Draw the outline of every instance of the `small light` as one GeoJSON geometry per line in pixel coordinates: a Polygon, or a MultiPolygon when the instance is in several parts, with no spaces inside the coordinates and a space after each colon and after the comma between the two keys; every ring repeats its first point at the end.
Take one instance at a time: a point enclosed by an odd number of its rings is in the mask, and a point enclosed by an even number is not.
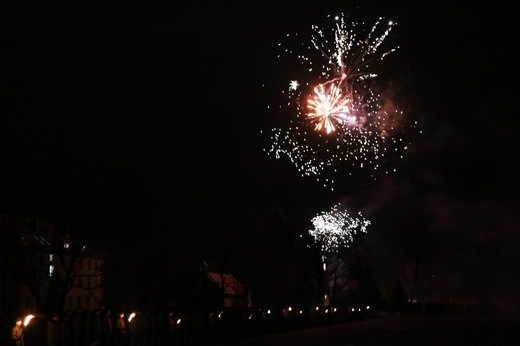
{"type": "Polygon", "coordinates": [[[180,318],[178,318],[176,322],[177,326],[178,325],[181,323],[182,319],[180,318]]]}
{"type": "Polygon", "coordinates": [[[267,314],[271,314],[271,310],[269,308],[267,311],[267,314]]]}
{"type": "Polygon", "coordinates": [[[292,307],[288,307],[288,311],[292,311],[292,307]]]}
{"type": "Polygon", "coordinates": [[[369,310],[370,308],[370,306],[367,306],[366,309],[369,310]]]}

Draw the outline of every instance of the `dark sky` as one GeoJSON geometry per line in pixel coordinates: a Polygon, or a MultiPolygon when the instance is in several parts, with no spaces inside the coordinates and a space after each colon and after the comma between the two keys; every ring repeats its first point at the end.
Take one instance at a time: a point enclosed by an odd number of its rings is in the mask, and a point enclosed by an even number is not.
{"type": "Polygon", "coordinates": [[[262,213],[277,204],[304,233],[312,215],[342,201],[373,219],[374,245],[400,235],[391,229],[410,226],[410,215],[428,213],[428,229],[434,229],[443,241],[451,243],[457,229],[472,235],[483,234],[499,238],[502,245],[518,244],[518,130],[516,31],[517,11],[502,2],[468,1],[432,1],[413,4],[391,1],[360,1],[358,10],[353,2],[338,1],[285,3],[234,1],[187,1],[161,5],[139,3],[113,4],[25,3],[13,0],[0,6],[2,58],[0,133],[0,213],[31,214],[67,226],[109,253],[171,248],[186,248],[205,253],[228,236],[244,214],[252,210],[262,213]],[[268,129],[274,115],[265,108],[282,95],[270,85],[284,84],[290,79],[276,63],[276,42],[287,33],[301,31],[330,14],[351,13],[370,23],[380,15],[399,23],[392,35],[401,48],[392,58],[392,75],[398,82],[400,101],[407,117],[418,121],[423,134],[414,138],[409,155],[397,163],[398,173],[375,180],[346,180],[332,193],[313,180],[302,178],[286,160],[271,160],[261,151],[267,144],[259,131],[268,129]]]}

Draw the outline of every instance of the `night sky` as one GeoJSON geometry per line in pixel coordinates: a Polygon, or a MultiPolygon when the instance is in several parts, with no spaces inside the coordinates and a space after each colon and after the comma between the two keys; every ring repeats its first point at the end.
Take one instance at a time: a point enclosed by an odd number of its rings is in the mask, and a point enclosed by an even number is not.
{"type": "Polygon", "coordinates": [[[519,286],[518,183],[518,72],[516,10],[500,2],[474,1],[434,1],[411,4],[393,1],[338,1],[285,3],[234,1],[176,1],[164,6],[140,3],[112,4],[27,3],[12,0],[0,5],[2,57],[0,132],[0,213],[35,216],[64,226],[107,253],[123,269],[128,253],[140,260],[169,249],[216,258],[218,246],[242,246],[232,242],[237,228],[250,213],[264,214],[276,207],[304,234],[313,215],[341,201],[373,221],[370,241],[381,264],[394,261],[402,236],[411,230],[421,240],[422,232],[435,239],[434,253],[440,264],[459,263],[462,271],[472,266],[475,279],[506,283],[510,290],[519,286]],[[417,120],[422,134],[410,134],[412,145],[406,157],[396,163],[397,172],[374,180],[361,177],[340,182],[333,193],[314,180],[302,177],[287,160],[271,160],[262,150],[269,144],[259,131],[269,129],[277,115],[266,108],[281,99],[280,86],[285,87],[290,79],[276,59],[276,43],[287,33],[298,32],[338,12],[352,13],[354,17],[372,24],[380,15],[399,23],[391,35],[401,49],[391,57],[390,73],[407,119],[417,120]]]}

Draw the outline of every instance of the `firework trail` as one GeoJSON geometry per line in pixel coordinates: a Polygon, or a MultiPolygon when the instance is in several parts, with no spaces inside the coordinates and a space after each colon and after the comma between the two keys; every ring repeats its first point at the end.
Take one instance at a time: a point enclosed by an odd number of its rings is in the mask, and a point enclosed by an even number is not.
{"type": "Polygon", "coordinates": [[[348,212],[340,209],[340,204],[337,204],[328,211],[320,213],[311,220],[312,226],[309,233],[320,247],[323,254],[328,254],[349,246],[353,241],[353,236],[359,232],[366,233],[366,229],[372,223],[368,220],[364,219],[361,213],[357,213],[359,217],[351,217],[348,212]]]}
{"type": "MultiPolygon", "coordinates": [[[[379,171],[390,173],[386,163],[396,156],[400,156],[408,145],[400,136],[402,129],[403,112],[397,109],[392,100],[378,92],[378,86],[374,83],[378,76],[377,70],[378,64],[399,47],[385,47],[385,40],[396,24],[392,22],[383,23],[382,17],[367,31],[362,23],[348,22],[342,14],[333,18],[329,16],[333,25],[328,29],[313,25],[310,32],[310,39],[301,41],[302,35],[294,35],[297,45],[295,49],[285,48],[281,56],[295,58],[301,68],[302,78],[289,80],[288,89],[282,92],[288,97],[288,102],[279,108],[283,116],[284,126],[268,131],[272,147],[265,149],[270,157],[278,158],[287,157],[303,176],[313,176],[331,188],[338,177],[351,176],[353,171],[359,169],[369,172],[374,179],[379,171]]],[[[284,48],[283,44],[279,43],[280,48],[284,48]]],[[[288,40],[293,37],[288,34],[288,40]]]]}

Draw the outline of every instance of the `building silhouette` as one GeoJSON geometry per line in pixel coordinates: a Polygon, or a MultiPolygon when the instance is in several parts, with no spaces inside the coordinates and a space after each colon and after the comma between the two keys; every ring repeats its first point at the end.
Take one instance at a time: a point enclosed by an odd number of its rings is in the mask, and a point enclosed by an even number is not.
{"type": "Polygon", "coordinates": [[[104,297],[104,284],[103,280],[104,264],[104,258],[101,253],[75,237],[66,230],[60,229],[51,223],[34,218],[24,218],[0,214],[0,316],[11,316],[15,314],[36,313],[50,313],[55,314],[67,311],[79,310],[92,311],[100,308],[104,297]]]}

